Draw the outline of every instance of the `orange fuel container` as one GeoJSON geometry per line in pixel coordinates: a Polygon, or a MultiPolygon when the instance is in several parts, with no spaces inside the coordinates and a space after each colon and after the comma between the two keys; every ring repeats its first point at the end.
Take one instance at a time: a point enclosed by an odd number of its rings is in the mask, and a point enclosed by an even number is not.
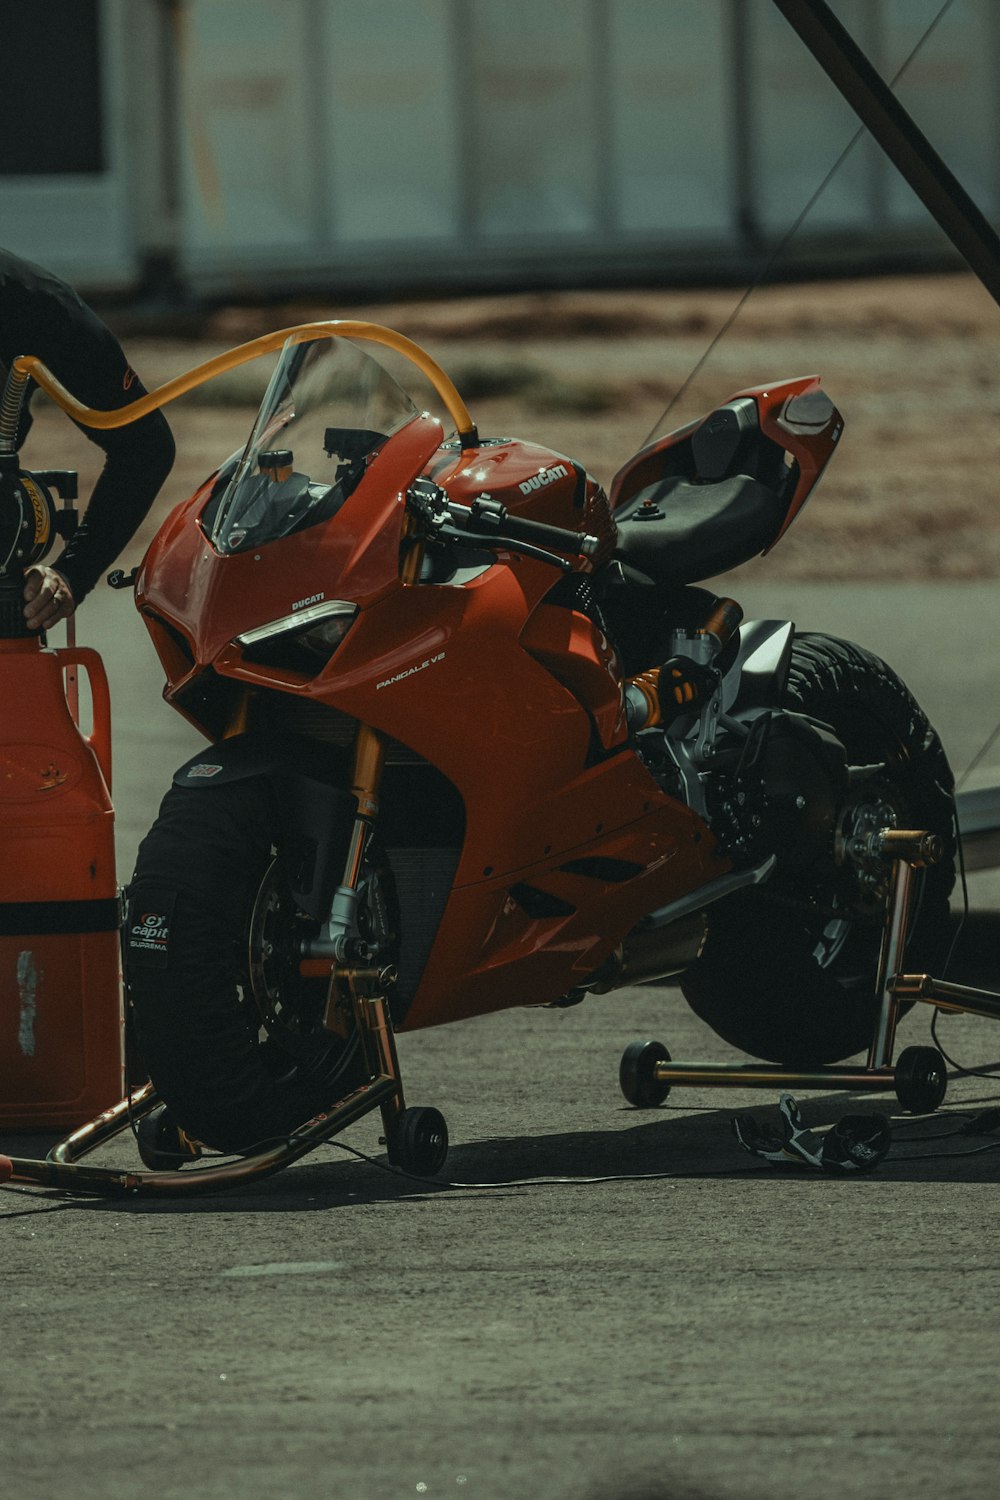
{"type": "Polygon", "coordinates": [[[110,798],[110,702],[107,679],[100,657],[90,648],[42,648],[37,637],[0,640],[0,1130],[21,1131],[74,1128],[116,1103],[123,1094],[123,1022],[113,810],[110,798]],[[89,736],[81,733],[67,699],[65,671],[83,669],[89,679],[93,726],[89,736]]]}

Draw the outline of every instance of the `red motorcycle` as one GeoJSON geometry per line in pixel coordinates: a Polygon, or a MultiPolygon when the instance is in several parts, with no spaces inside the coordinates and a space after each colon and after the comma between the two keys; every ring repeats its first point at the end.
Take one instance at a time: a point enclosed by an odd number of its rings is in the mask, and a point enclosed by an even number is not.
{"type": "MultiPolygon", "coordinates": [[[[874,834],[888,827],[922,827],[953,841],[952,777],[938,737],[900,679],[866,650],[774,620],[743,621],[738,605],[700,585],[776,545],[811,493],[840,438],[844,422],[814,377],[743,390],[704,418],[646,446],[617,472],[609,494],[573,459],[512,437],[480,437],[448,378],[409,341],[371,325],[326,323],[289,331],[247,446],[166,519],[135,578],[136,603],[166,672],[165,699],[206,735],[207,749],[179,770],[138,856],[126,921],[126,979],[140,1047],[166,1111],[144,1153],[155,1165],[200,1143],[232,1153],[283,1137],[363,1087],[372,1063],[358,1024],[357,975],[378,973],[395,1030],[411,1030],[517,1005],[564,1007],[623,986],[676,975],[688,1003],[726,1040],[755,1056],[802,1067],[830,1063],[868,1046],[877,1009],[873,985],[889,868],[874,834]],[[421,411],[367,350],[371,340],[409,354],[436,385],[456,429],[421,411]]],[[[924,872],[911,942],[922,965],[944,932],[954,865],[948,858],[924,872]]]]}

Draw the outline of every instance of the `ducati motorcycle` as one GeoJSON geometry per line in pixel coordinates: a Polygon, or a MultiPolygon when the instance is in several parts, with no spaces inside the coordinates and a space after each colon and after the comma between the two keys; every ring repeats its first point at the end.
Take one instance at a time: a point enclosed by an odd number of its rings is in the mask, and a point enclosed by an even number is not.
{"type": "MultiPolygon", "coordinates": [[[[939,738],[890,667],[860,647],[775,620],[744,621],[738,603],[705,584],[776,545],[804,505],[839,443],[844,421],[814,376],[744,390],[701,419],[650,443],[621,466],[607,493],[578,462],[528,441],[479,434],[452,383],[416,345],[375,325],[327,323],[289,330],[247,444],[166,519],[136,574],[134,599],[166,674],[165,699],[206,736],[206,748],[178,771],[141,849],[128,893],[125,950],[128,996],[140,1048],[176,1138],[233,1153],[285,1135],[357,1089],[366,1068],[346,984],[359,964],[383,975],[394,1031],[408,1031],[519,1005],[565,1007],[621,987],[672,978],[699,1016],[743,1052],[790,1066],[821,1066],[869,1046],[876,1012],[874,981],[889,870],[876,834],[892,826],[930,829],[953,847],[953,782],[939,738]],[[375,343],[412,358],[436,387],[454,430],[420,408],[370,350],[375,343]]],[[[910,942],[922,967],[945,932],[953,862],[923,870],[910,942]]]]}

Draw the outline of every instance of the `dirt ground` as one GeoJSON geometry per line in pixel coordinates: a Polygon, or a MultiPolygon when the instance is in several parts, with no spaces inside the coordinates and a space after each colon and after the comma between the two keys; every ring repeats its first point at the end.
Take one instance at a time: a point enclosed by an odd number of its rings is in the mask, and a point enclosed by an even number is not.
{"type": "MultiPolygon", "coordinates": [[[[847,421],[843,443],[806,510],[774,553],[750,566],[755,581],[858,579],[973,579],[1000,575],[1000,521],[995,472],[1000,406],[1000,311],[972,275],[948,274],[761,287],[754,292],[679,398],[678,394],[741,300],[736,289],[532,293],[360,306],[312,301],[262,307],[221,308],[198,319],[137,323],[135,318],[110,316],[143,380],[151,389],[225,348],[272,330],[311,318],[362,317],[392,326],[422,343],[455,380],[482,432],[526,437],[582,462],[605,483],[654,430],[676,428],[749,384],[815,372],[847,421]]],[[[253,407],[271,366],[264,358],[168,408],[180,452],[173,474],[129,557],[134,561],[165,512],[246,439],[253,407]]],[[[77,462],[84,480],[94,473],[96,453],[59,413],[41,410],[26,460],[49,466],[77,462]]]]}

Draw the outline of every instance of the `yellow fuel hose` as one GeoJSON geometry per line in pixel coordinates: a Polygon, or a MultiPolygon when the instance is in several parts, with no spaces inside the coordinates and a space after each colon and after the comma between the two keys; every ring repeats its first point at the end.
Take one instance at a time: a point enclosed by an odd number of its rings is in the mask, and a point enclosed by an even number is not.
{"type": "Polygon", "coordinates": [[[122,408],[104,411],[85,407],[70,394],[36,356],[23,355],[13,360],[12,371],[30,378],[72,419],[84,427],[106,430],[127,426],[219,375],[281,347],[290,339],[297,343],[339,337],[382,344],[409,359],[426,376],[446,406],[464,448],[477,441],[476,426],[450,378],[424,349],[398,332],[376,324],[347,320],[335,320],[297,325],[262,336],[238,346],[198,366],[122,408]]]}

